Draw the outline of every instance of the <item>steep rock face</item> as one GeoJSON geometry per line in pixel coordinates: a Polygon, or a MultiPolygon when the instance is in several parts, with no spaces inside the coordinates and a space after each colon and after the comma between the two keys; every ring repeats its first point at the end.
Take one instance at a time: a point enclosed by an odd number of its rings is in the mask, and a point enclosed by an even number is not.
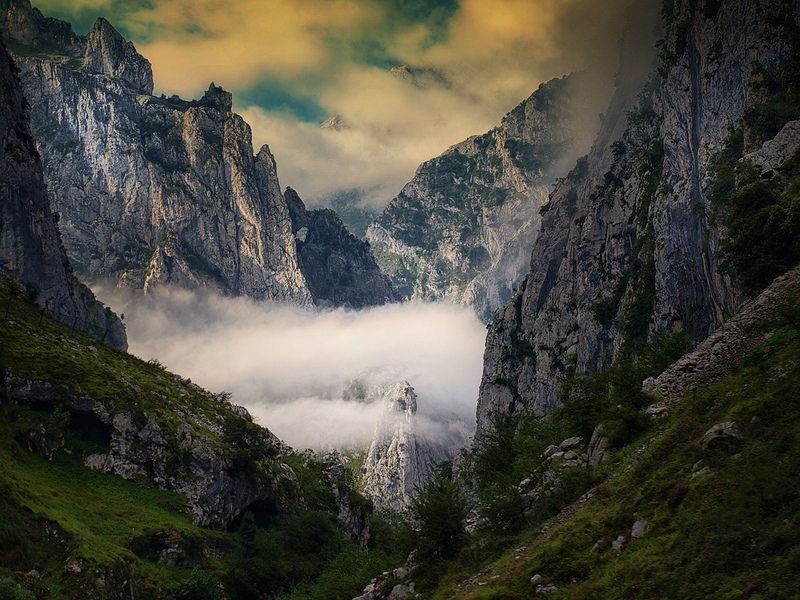
{"type": "Polygon", "coordinates": [[[287,451],[277,438],[267,430],[250,423],[250,418],[246,411],[193,386],[191,390],[183,389],[183,396],[199,395],[202,399],[193,398],[194,404],[181,410],[181,423],[171,423],[161,414],[156,416],[122,406],[122,402],[72,396],[48,382],[19,378],[6,371],[0,388],[3,398],[14,403],[63,406],[71,413],[71,423],[83,432],[91,432],[92,439],[108,445],[108,452],[89,455],[85,461],[87,467],[131,480],[151,479],[158,487],[177,491],[185,497],[198,525],[216,528],[225,528],[247,508],[277,513],[290,510],[290,498],[280,496],[276,490],[290,488],[293,475],[288,466],[281,467],[280,459],[287,451]],[[249,448],[265,447],[269,458],[276,461],[260,472],[243,472],[233,458],[234,452],[220,444],[227,423],[234,421],[245,423],[249,448]]]}
{"type": "Polygon", "coordinates": [[[454,451],[444,440],[431,440],[421,431],[417,417],[417,395],[407,381],[382,387],[377,394],[383,397],[384,411],[376,426],[374,438],[369,448],[360,479],[360,483],[366,495],[370,497],[378,508],[388,508],[402,512],[409,507],[416,486],[423,485],[431,469],[438,463],[452,458],[454,451]]]}
{"type": "MultiPolygon", "coordinates": [[[[381,268],[389,276],[395,290],[406,299],[443,299],[471,305],[486,320],[509,298],[515,285],[527,272],[529,255],[540,226],[539,209],[546,201],[551,186],[581,151],[576,130],[579,110],[575,75],[547,82],[505,117],[500,126],[482,135],[472,137],[452,147],[442,155],[422,164],[413,178],[368,229],[367,236],[381,268]]],[[[581,113],[588,127],[592,119],[581,113]]]]}
{"type": "Polygon", "coordinates": [[[226,293],[307,305],[311,299],[297,260],[288,212],[278,182],[275,161],[266,145],[254,157],[250,129],[241,117],[231,112],[232,95],[213,85],[199,101],[152,97],[152,75],[149,63],[104,20],[99,19],[87,37],[67,36],[68,25],[44,17],[25,0],[6,0],[0,19],[16,52],[25,93],[31,104],[32,129],[42,155],[46,182],[53,193],[54,207],[60,212],[66,249],[80,275],[90,278],[111,278],[124,285],[141,288],[171,282],[190,287],[212,287],[226,293]],[[43,45],[49,49],[46,55],[37,51],[43,45]]]}
{"type": "Polygon", "coordinates": [[[740,311],[717,331],[655,378],[649,378],[643,382],[643,391],[668,403],[677,401],[688,393],[715,383],[730,373],[754,350],[769,338],[769,325],[783,311],[790,309],[800,296],[800,266],[778,278],[752,301],[743,306],[740,311]],[[755,336],[753,331],[765,331],[755,336]]]}
{"type": "Polygon", "coordinates": [[[319,306],[345,306],[355,308],[383,304],[396,300],[391,286],[376,264],[368,243],[359,240],[349,232],[335,212],[329,209],[306,210],[304,203],[292,188],[287,188],[284,195],[291,219],[292,231],[295,237],[299,264],[315,303],[319,306]]]}
{"type": "Polygon", "coordinates": [[[532,257],[530,274],[509,303],[496,315],[488,334],[477,415],[479,431],[488,425],[493,413],[522,412],[541,414],[558,404],[558,380],[566,373],[600,370],[618,354],[656,332],[685,330],[702,339],[728,318],[743,298],[721,267],[719,257],[719,225],[708,218],[709,161],[723,147],[731,129],[740,125],[748,107],[758,100],[761,74],[778,72],[788,57],[787,33],[796,23],[797,9],[784,2],[729,0],[701,7],[687,0],[666,3],[663,12],[663,37],[657,64],[649,67],[640,30],[632,27],[623,45],[618,87],[593,150],[553,192],[532,257]]]}
{"type": "Polygon", "coordinates": [[[125,331],[118,317],[95,299],[91,291],[75,278],[61,242],[57,217],[53,214],[42,174],[42,167],[29,128],[27,107],[17,76],[16,68],[4,47],[0,43],[0,182],[0,268],[8,271],[18,280],[36,291],[38,303],[59,320],[123,350],[127,347],[125,331]]]}

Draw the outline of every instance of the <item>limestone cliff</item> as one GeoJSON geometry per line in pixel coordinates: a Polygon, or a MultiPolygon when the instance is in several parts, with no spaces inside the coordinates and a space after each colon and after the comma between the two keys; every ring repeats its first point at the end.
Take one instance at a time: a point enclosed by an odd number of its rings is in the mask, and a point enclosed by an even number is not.
{"type": "Polygon", "coordinates": [[[35,294],[38,304],[50,312],[59,320],[121,349],[127,348],[125,331],[118,317],[96,300],[92,292],[75,278],[61,242],[57,215],[52,212],[48,195],[42,176],[42,166],[29,130],[28,111],[17,76],[17,70],[5,48],[0,45],[0,271],[8,271],[35,294]]]}
{"type": "Polygon", "coordinates": [[[25,0],[3,0],[0,6],[0,24],[19,65],[25,94],[31,105],[32,130],[42,156],[46,183],[52,192],[54,208],[60,213],[65,246],[78,274],[89,279],[111,278],[123,285],[146,289],[169,282],[186,287],[213,287],[224,293],[308,305],[312,301],[298,264],[288,212],[278,182],[275,161],[266,145],[253,155],[250,127],[232,110],[232,95],[212,84],[201,99],[192,101],[154,96],[151,66],[106,20],[99,19],[86,37],[74,35],[68,24],[44,17],[25,0]]]}
{"type": "Polygon", "coordinates": [[[593,149],[555,189],[543,213],[541,231],[534,248],[528,277],[509,303],[497,314],[488,331],[477,418],[479,430],[487,426],[493,413],[522,412],[541,414],[557,405],[559,380],[563,375],[604,369],[616,356],[656,333],[683,330],[700,339],[708,335],[735,311],[744,298],[720,261],[721,224],[709,217],[708,191],[711,159],[724,147],[732,128],[747,127],[745,115],[765,98],[765,79],[779,75],[788,59],[799,16],[797,5],[775,0],[703,2],[679,1],[664,3],[662,14],[663,39],[658,43],[659,53],[641,51],[648,46],[639,29],[631,28],[624,43],[617,89],[593,149]]]}
{"type": "Polygon", "coordinates": [[[389,277],[396,291],[406,298],[433,300],[444,299],[473,306],[482,319],[489,320],[496,309],[509,299],[515,286],[528,270],[528,258],[540,226],[539,209],[546,201],[553,182],[566,173],[570,163],[584,150],[581,139],[593,130],[595,119],[582,104],[581,77],[571,76],[547,82],[503,118],[499,126],[482,135],[474,136],[452,147],[440,156],[422,164],[413,178],[368,229],[367,236],[381,268],[389,277]]]}
{"type": "Polygon", "coordinates": [[[330,209],[307,210],[302,200],[292,188],[286,188],[285,197],[292,224],[292,232],[295,237],[299,264],[316,306],[344,306],[358,309],[366,306],[386,304],[396,299],[390,284],[377,265],[368,244],[351,234],[334,211],[330,209]]]}
{"type": "Polygon", "coordinates": [[[432,468],[438,463],[452,459],[459,448],[465,446],[466,438],[449,439],[439,435],[433,436],[427,432],[421,418],[417,415],[417,395],[407,381],[378,387],[376,394],[384,406],[382,416],[376,426],[373,440],[368,450],[360,478],[360,484],[365,494],[370,497],[378,508],[388,508],[399,511],[408,509],[415,492],[415,488],[424,484],[432,468]]]}

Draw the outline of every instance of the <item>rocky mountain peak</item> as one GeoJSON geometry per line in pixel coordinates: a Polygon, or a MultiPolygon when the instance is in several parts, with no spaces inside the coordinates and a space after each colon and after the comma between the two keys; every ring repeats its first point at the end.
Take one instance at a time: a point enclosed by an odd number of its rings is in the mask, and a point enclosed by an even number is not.
{"type": "MultiPolygon", "coordinates": [[[[232,93],[225,90],[220,86],[218,86],[212,81],[207,90],[200,101],[206,106],[218,109],[219,110],[224,113],[230,112],[232,110],[233,98],[232,93]]],[[[267,150],[269,153],[269,149],[267,146],[267,150]]]]}
{"type": "Polygon", "coordinates": [[[527,99],[506,115],[497,127],[481,135],[473,136],[453,146],[441,155],[422,164],[413,177],[368,228],[366,236],[374,251],[379,264],[390,279],[395,290],[406,299],[447,300],[472,306],[480,317],[488,322],[496,309],[509,299],[515,286],[529,268],[531,251],[540,226],[539,209],[546,203],[548,194],[555,180],[566,173],[570,163],[584,150],[585,131],[592,131],[596,120],[588,118],[583,98],[587,86],[580,75],[571,75],[544,83],[527,99]]]}
{"type": "Polygon", "coordinates": [[[142,94],[150,95],[153,91],[153,77],[151,63],[138,53],[132,43],[124,39],[122,35],[105,19],[100,17],[95,22],[86,39],[85,68],[92,71],[105,74],[120,79],[142,94]]]}
{"type": "Polygon", "coordinates": [[[345,306],[356,308],[393,302],[396,298],[390,284],[379,268],[372,254],[369,244],[357,238],[349,232],[336,213],[330,209],[308,210],[297,192],[288,187],[283,194],[291,221],[300,267],[315,303],[319,306],[345,306]]]}
{"type": "MultiPolygon", "coordinates": [[[[592,150],[554,189],[542,217],[542,226],[531,257],[530,272],[508,304],[498,311],[488,331],[477,417],[479,434],[497,414],[542,414],[561,404],[560,383],[565,376],[603,371],[621,357],[657,336],[681,331],[702,340],[736,312],[744,299],[723,259],[720,246],[726,234],[720,220],[710,218],[714,156],[727,146],[732,131],[748,127],[748,114],[759,109],[752,92],[760,89],[759,74],[767,69],[778,81],[785,64],[798,15],[788,3],[744,0],[710,3],[701,11],[691,0],[669,3],[663,15],[663,39],[657,43],[644,27],[629,27],[622,45],[617,87],[592,150]]],[[[760,154],[778,157],[791,151],[791,145],[781,138],[760,154]]],[[[635,2],[631,10],[648,8],[635,2]]]]}
{"type": "Polygon", "coordinates": [[[82,56],[84,52],[84,40],[75,34],[70,24],[60,20],[46,17],[36,8],[32,7],[29,0],[0,0],[0,28],[3,32],[4,40],[11,48],[20,47],[26,48],[34,51],[51,52],[55,49],[67,56],[78,57],[82,56]]]}
{"type": "Polygon", "coordinates": [[[404,510],[408,508],[417,488],[424,484],[432,468],[437,464],[452,458],[457,448],[462,447],[466,439],[435,439],[422,430],[420,418],[417,414],[417,394],[408,381],[401,381],[382,385],[366,391],[366,395],[383,404],[383,412],[375,427],[373,439],[368,450],[360,479],[360,483],[364,491],[378,507],[404,510]]]}
{"type": "Polygon", "coordinates": [[[340,131],[346,128],[346,124],[344,120],[340,115],[336,114],[331,116],[320,124],[320,129],[335,131],[340,131]]]}
{"type": "Polygon", "coordinates": [[[16,73],[16,69],[4,46],[0,42],[0,182],[0,273],[7,272],[34,293],[40,306],[52,313],[55,318],[121,349],[127,348],[125,329],[117,316],[97,301],[91,291],[75,278],[61,242],[57,214],[53,213],[42,173],[42,166],[29,127],[27,107],[16,73]]]}
{"type": "Polygon", "coordinates": [[[387,430],[394,429],[394,425],[398,417],[413,417],[417,411],[417,396],[414,389],[407,380],[383,386],[380,390],[384,403],[384,416],[376,431],[383,432],[387,430]]]}

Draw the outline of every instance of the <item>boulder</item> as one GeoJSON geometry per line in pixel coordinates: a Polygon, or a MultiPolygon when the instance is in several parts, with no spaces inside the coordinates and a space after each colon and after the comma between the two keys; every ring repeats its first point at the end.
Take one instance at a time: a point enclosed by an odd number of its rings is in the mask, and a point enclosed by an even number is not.
{"type": "Polygon", "coordinates": [[[631,529],[631,538],[636,539],[640,538],[644,535],[645,529],[647,525],[647,519],[639,518],[634,523],[631,529]]]}
{"type": "Polygon", "coordinates": [[[709,428],[703,436],[701,443],[702,450],[704,454],[715,452],[722,452],[726,454],[735,454],[738,449],[743,445],[744,439],[735,422],[730,421],[718,423],[709,428]]]}
{"type": "Polygon", "coordinates": [[[609,441],[607,437],[603,435],[604,427],[602,424],[598,424],[595,428],[592,434],[587,450],[587,462],[590,467],[596,467],[608,461],[611,455],[609,448],[609,441]]]}

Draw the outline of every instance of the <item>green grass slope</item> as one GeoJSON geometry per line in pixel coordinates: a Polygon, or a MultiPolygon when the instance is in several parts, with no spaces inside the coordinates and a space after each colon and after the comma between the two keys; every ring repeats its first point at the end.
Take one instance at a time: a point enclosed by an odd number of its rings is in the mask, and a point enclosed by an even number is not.
{"type": "Polygon", "coordinates": [[[602,469],[603,481],[595,486],[589,499],[566,508],[542,534],[542,522],[528,527],[516,537],[504,540],[503,551],[493,552],[490,545],[467,547],[423,597],[495,600],[529,598],[536,593],[530,577],[540,575],[538,585],[554,584],[558,589],[547,593],[547,598],[762,598],[800,598],[800,303],[768,324],[769,339],[723,380],[688,394],[664,416],[657,419],[650,430],[616,453],[613,461],[602,469]],[[734,453],[703,454],[701,437],[713,424],[735,420],[744,438],[743,446],[734,453]],[[631,536],[633,523],[645,518],[644,534],[638,539],[631,536]],[[692,479],[694,464],[701,460],[711,471],[692,479]],[[612,548],[612,541],[623,535],[627,539],[620,550],[612,548]]]}
{"type": "MultiPolygon", "coordinates": [[[[241,419],[227,402],[156,365],[106,346],[49,318],[7,277],[0,275],[0,598],[179,598],[196,600],[222,598],[272,598],[283,594],[298,598],[351,599],[372,576],[399,563],[405,548],[396,546],[377,515],[373,517],[373,534],[368,551],[359,548],[345,535],[336,517],[337,506],[322,464],[310,455],[283,452],[279,460],[287,465],[269,464],[219,430],[233,419],[241,419]],[[3,390],[2,379],[10,373],[15,377],[49,383],[56,394],[74,398],[86,396],[102,401],[113,415],[121,410],[156,421],[167,434],[186,422],[244,469],[291,469],[291,489],[281,491],[292,505],[267,524],[246,518],[229,532],[198,527],[183,495],[159,488],[145,477],[132,481],[86,468],[83,463],[87,455],[108,450],[102,443],[72,426],[71,414],[50,397],[46,402],[13,402],[3,390]],[[48,459],[34,448],[63,439],[65,444],[48,459]]],[[[173,459],[179,468],[182,454],[176,449],[173,459]]],[[[352,492],[351,502],[367,503],[352,492]]]]}

